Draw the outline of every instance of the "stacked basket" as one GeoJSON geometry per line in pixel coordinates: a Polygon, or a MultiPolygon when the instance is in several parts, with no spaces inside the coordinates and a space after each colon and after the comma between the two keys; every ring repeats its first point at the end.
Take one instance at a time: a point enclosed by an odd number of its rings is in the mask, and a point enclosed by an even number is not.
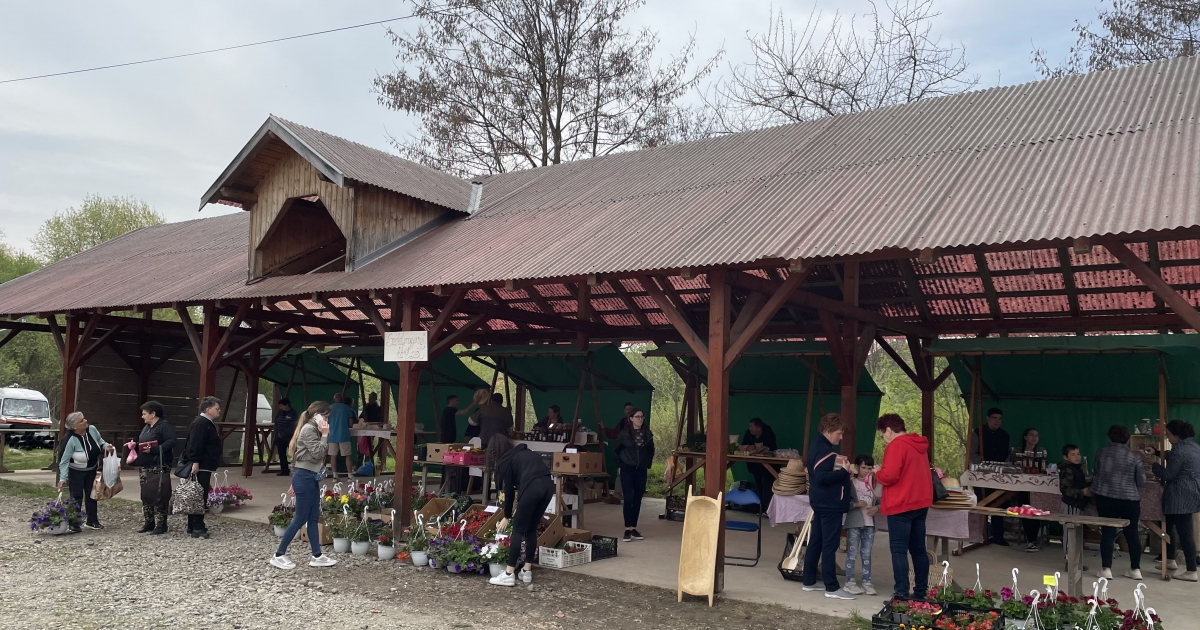
{"type": "Polygon", "coordinates": [[[785,467],[779,471],[778,477],[772,487],[773,494],[788,496],[806,494],[808,490],[808,481],[806,469],[801,459],[791,459],[785,467]]]}

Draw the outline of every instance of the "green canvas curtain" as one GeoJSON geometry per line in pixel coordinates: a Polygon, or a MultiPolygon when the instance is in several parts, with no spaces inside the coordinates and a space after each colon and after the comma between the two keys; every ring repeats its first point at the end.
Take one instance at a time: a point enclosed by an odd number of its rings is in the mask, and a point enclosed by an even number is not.
{"type": "Polygon", "coordinates": [[[1119,423],[1131,429],[1145,419],[1157,423],[1160,365],[1168,376],[1168,416],[1196,423],[1200,418],[1200,335],[1188,334],[938,340],[930,348],[931,353],[949,356],[952,369],[966,400],[970,400],[972,381],[971,371],[978,361],[981,367],[984,412],[995,406],[1004,412],[1004,427],[1018,448],[1025,428],[1036,428],[1052,462],[1059,460],[1063,444],[1076,444],[1092,462],[1097,449],[1109,443],[1106,436],[1109,426],[1119,423]]]}

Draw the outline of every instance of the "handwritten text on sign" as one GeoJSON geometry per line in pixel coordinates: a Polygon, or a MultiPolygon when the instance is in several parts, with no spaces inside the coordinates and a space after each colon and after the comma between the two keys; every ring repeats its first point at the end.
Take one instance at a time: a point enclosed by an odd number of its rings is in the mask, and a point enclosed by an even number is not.
{"type": "Polygon", "coordinates": [[[384,336],[384,359],[389,362],[410,361],[428,361],[428,341],[427,332],[423,331],[399,332],[387,332],[384,336]]]}

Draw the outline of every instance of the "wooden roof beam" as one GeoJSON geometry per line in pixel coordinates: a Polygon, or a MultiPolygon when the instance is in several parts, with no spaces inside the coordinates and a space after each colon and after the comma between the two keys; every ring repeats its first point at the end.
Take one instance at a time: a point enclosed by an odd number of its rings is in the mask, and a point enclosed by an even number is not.
{"type": "MultiPolygon", "coordinates": [[[[663,288],[659,286],[657,279],[649,277],[638,278],[639,284],[655,301],[659,308],[676,329],[704,365],[708,368],[708,359],[709,353],[706,340],[697,335],[689,319],[680,309],[663,288]]],[[[669,279],[664,279],[664,283],[669,285],[669,279]]]]}
{"type": "Polygon", "coordinates": [[[1002,314],[993,280],[987,263],[986,256],[982,253],[975,253],[973,256],[977,266],[977,270],[984,290],[984,294],[988,304],[990,312],[994,320],[1002,320],[1002,314]]]}
{"type": "Polygon", "coordinates": [[[1063,278],[1064,288],[1067,296],[1069,312],[1072,317],[1079,317],[1080,311],[1078,296],[1078,291],[1075,283],[1074,274],[1071,263],[1071,253],[1066,246],[1057,248],[1057,252],[1060,264],[1059,268],[1063,278]]]}
{"type": "Polygon", "coordinates": [[[1185,321],[1190,328],[1200,331],[1200,313],[1181,295],[1177,292],[1158,274],[1154,271],[1122,242],[1111,241],[1103,244],[1107,250],[1120,261],[1152,291],[1158,296],[1180,317],[1185,321]]]}

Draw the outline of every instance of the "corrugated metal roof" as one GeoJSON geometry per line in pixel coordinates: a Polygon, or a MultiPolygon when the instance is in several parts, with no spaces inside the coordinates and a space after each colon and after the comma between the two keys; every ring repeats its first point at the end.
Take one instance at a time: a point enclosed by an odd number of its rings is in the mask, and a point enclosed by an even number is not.
{"type": "MultiPolygon", "coordinates": [[[[1182,58],[1142,66],[963,94],[857,114],[489,177],[477,213],[439,226],[355,272],[276,277],[245,286],[245,233],[237,235],[239,278],[226,284],[214,282],[194,299],[258,298],[344,290],[388,289],[750,263],[760,260],[851,256],[879,250],[1009,243],[1200,226],[1200,58],[1182,58]]],[[[279,121],[349,177],[370,183],[389,181],[403,194],[429,186],[428,196],[468,194],[469,184],[442,174],[417,182],[429,170],[377,151],[285,121],[279,121]]],[[[934,316],[980,316],[990,312],[978,279],[923,279],[934,316]]],[[[1080,294],[1079,307],[1088,312],[1144,307],[1150,295],[1131,292],[1108,296],[1080,294]]],[[[1053,270],[1057,256],[1047,253],[989,255],[989,267],[1053,270]]],[[[1035,300],[1002,295],[1005,312],[1059,312],[1063,301],[1039,295],[1035,300]]],[[[916,265],[919,275],[978,271],[972,256],[946,256],[937,265],[916,265]]],[[[1000,292],[1050,290],[1052,285],[1003,279],[1000,292]]],[[[78,308],[131,304],[106,295],[71,301],[78,308]]],[[[126,283],[145,284],[137,266],[117,268],[126,283]]],[[[111,248],[107,245],[80,256],[81,260],[102,260],[111,248]]],[[[1081,290],[1093,279],[1078,273],[1081,290]]],[[[701,294],[688,294],[684,300],[704,302],[701,294]]],[[[202,262],[194,260],[179,267],[189,271],[202,262]]],[[[182,291],[169,285],[162,290],[173,296],[182,291]]],[[[41,305],[10,312],[53,309],[41,305]]],[[[1126,282],[1116,276],[1096,282],[1126,282]]],[[[0,299],[13,292],[0,286],[0,299]]]]}

